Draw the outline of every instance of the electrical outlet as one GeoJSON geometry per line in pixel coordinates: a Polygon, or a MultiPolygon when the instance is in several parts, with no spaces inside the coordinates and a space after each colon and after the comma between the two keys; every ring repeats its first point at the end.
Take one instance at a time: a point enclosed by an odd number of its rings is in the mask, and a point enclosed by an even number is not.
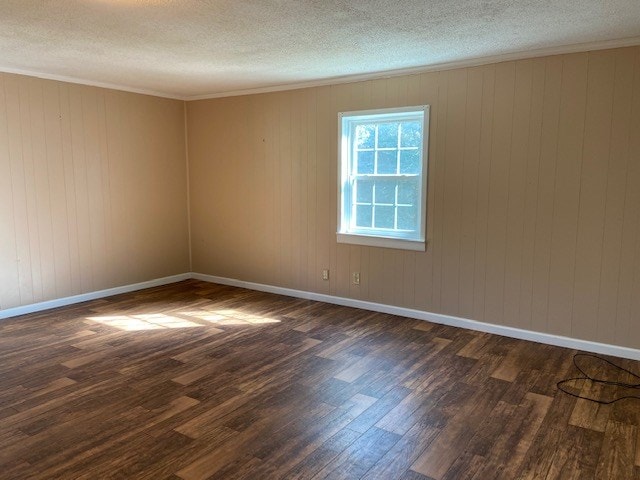
{"type": "Polygon", "coordinates": [[[324,281],[328,281],[329,279],[329,271],[328,269],[324,269],[322,272],[322,278],[324,281]]]}
{"type": "Polygon", "coordinates": [[[358,272],[354,272],[353,275],[353,284],[358,285],[360,284],[360,273],[358,272]]]}

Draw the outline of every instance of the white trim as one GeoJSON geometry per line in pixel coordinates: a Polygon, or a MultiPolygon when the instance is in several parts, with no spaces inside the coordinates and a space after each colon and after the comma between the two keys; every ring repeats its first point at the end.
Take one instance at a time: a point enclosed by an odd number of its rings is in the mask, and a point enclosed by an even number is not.
{"type": "MultiPolygon", "coordinates": [[[[342,112],[338,112],[338,153],[337,224],[337,242],[342,243],[418,251],[425,251],[427,186],[430,119],[430,105],[409,106],[342,112]],[[399,172],[383,176],[379,174],[369,175],[360,175],[355,172],[354,164],[356,153],[354,128],[362,123],[379,125],[390,120],[420,122],[423,136],[420,147],[420,172],[416,175],[404,175],[399,172]],[[382,229],[357,227],[354,223],[354,186],[358,177],[363,178],[368,177],[374,180],[378,178],[387,178],[399,180],[403,178],[414,177],[419,180],[419,193],[417,205],[417,216],[419,223],[419,231],[412,232],[395,230],[390,231],[382,229]]],[[[378,139],[378,129],[376,125],[376,139],[373,146],[374,153],[379,150],[378,139]]],[[[402,151],[401,138],[397,138],[396,151],[402,151]]],[[[374,200],[372,200],[374,218],[376,209],[374,200]]],[[[398,200],[396,195],[394,205],[398,200]]]]}
{"type": "Polygon", "coordinates": [[[192,273],[192,278],[203,281],[300,298],[373,311],[428,321],[435,323],[494,334],[551,345],[636,360],[640,360],[640,349],[636,349],[625,347],[595,342],[517,328],[492,324],[459,317],[388,305],[365,301],[280,287],[197,273],[192,273]]]}
{"type": "Polygon", "coordinates": [[[45,79],[110,89],[184,101],[192,101],[275,92],[372,80],[460,68],[479,66],[495,63],[539,57],[626,47],[640,45],[640,36],[620,39],[574,44],[479,57],[407,68],[381,71],[363,74],[354,74],[300,82],[206,94],[198,95],[183,95],[172,93],[132,87],[125,85],[87,80],[71,76],[51,74],[4,66],[0,65],[0,72],[23,75],[45,79]]]}
{"type": "Polygon", "coordinates": [[[425,252],[426,241],[421,240],[412,240],[408,239],[384,237],[371,235],[371,236],[342,232],[336,233],[337,243],[341,243],[355,245],[362,245],[376,247],[396,249],[425,252]]]}
{"type": "Polygon", "coordinates": [[[129,285],[28,305],[0,310],[0,319],[18,316],[120,294],[173,283],[190,279],[266,292],[276,294],[317,301],[428,321],[434,323],[483,332],[540,343],[636,360],[640,360],[640,349],[636,349],[573,338],[486,323],[464,318],[359,300],[280,287],[191,272],[175,275],[129,285]]]}
{"type": "Polygon", "coordinates": [[[3,319],[70,305],[92,300],[135,291],[158,286],[174,283],[192,278],[190,272],[176,275],[165,277],[143,282],[86,293],[68,297],[61,298],[23,306],[9,308],[0,310],[0,319],[3,319]]]}
{"type": "Polygon", "coordinates": [[[148,89],[131,87],[124,85],[105,82],[94,81],[71,76],[52,74],[9,67],[0,65],[0,73],[4,73],[20,75],[50,80],[95,87],[145,95],[163,98],[185,101],[187,97],[175,94],[148,89]]]}
{"type": "Polygon", "coordinates": [[[471,58],[422,66],[360,74],[347,75],[317,80],[238,90],[208,94],[188,96],[182,97],[186,101],[193,101],[237,96],[258,94],[350,83],[438,71],[444,71],[453,69],[479,66],[496,63],[540,57],[601,50],[634,46],[640,45],[640,36],[621,39],[575,44],[544,48],[480,57],[471,58]]]}

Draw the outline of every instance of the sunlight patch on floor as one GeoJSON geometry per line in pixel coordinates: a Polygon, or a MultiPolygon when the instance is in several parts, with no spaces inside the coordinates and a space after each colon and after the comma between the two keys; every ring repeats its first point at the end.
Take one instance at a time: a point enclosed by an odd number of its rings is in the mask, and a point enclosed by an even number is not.
{"type": "Polygon", "coordinates": [[[221,309],[219,310],[207,311],[203,310],[197,311],[180,312],[180,314],[218,325],[255,325],[276,323],[280,323],[280,320],[264,317],[250,313],[246,313],[233,309],[221,309]]]}
{"type": "Polygon", "coordinates": [[[259,325],[280,323],[280,320],[265,317],[232,309],[205,310],[178,312],[173,316],[160,313],[141,314],[119,315],[110,315],[87,317],[87,320],[95,322],[125,331],[135,331],[192,328],[199,327],[231,325],[259,325]]]}
{"type": "Polygon", "coordinates": [[[188,320],[163,314],[138,314],[134,315],[124,315],[110,316],[88,317],[88,319],[99,323],[126,331],[155,330],[202,327],[205,325],[188,320]]]}

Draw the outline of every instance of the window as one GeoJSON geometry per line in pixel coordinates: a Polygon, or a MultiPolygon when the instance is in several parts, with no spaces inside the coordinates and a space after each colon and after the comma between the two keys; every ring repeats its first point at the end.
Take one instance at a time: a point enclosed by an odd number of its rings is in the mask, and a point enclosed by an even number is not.
{"type": "Polygon", "coordinates": [[[425,213],[429,112],[429,106],[421,106],[370,111],[339,113],[340,162],[339,187],[340,194],[337,241],[345,243],[425,251],[425,213]]]}

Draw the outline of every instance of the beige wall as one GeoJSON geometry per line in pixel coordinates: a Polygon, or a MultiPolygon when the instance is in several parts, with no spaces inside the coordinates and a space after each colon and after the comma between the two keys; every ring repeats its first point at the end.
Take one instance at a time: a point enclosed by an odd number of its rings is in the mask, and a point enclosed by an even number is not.
{"type": "MultiPolygon", "coordinates": [[[[559,56],[365,82],[188,103],[193,271],[448,314],[499,324],[640,348],[640,47],[559,56]],[[336,244],[337,111],[430,103],[431,129],[427,232],[428,247],[425,253],[336,244]],[[361,272],[361,286],[349,283],[353,270],[361,272]],[[331,269],[331,281],[321,281],[321,269],[331,269]]],[[[0,310],[189,271],[189,257],[183,102],[0,73],[0,310]]]]}
{"type": "Polygon", "coordinates": [[[197,272],[449,314],[497,324],[640,348],[640,47],[550,57],[357,83],[188,103],[193,269],[197,272]],[[424,253],[336,244],[337,154],[337,111],[422,104],[431,104],[431,131],[428,202],[428,248],[424,253]],[[361,272],[361,286],[349,283],[352,271],[361,272]],[[320,270],[330,267],[332,280],[323,283],[320,270]]]}
{"type": "Polygon", "coordinates": [[[8,308],[142,281],[189,271],[184,120],[184,102],[0,73],[0,309],[8,308]]]}

